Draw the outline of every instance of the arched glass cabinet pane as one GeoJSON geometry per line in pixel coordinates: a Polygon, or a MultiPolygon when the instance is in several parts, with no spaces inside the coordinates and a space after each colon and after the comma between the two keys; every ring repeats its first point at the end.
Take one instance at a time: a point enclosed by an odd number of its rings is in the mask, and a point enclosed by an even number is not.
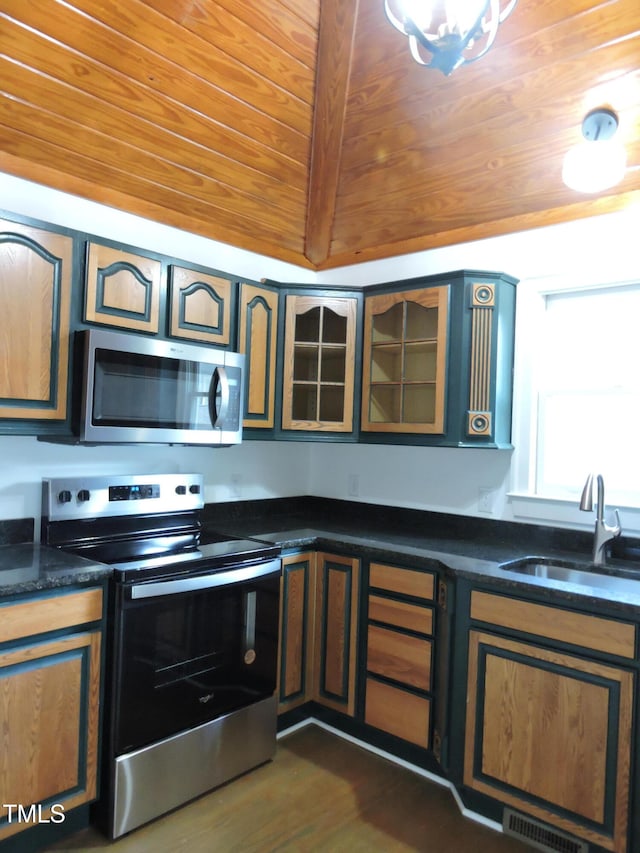
{"type": "Polygon", "coordinates": [[[442,433],[444,428],[444,389],[446,370],[446,354],[448,286],[430,288],[372,296],[365,301],[365,346],[363,368],[363,390],[362,429],[366,431],[426,433],[442,433]]]}
{"type": "Polygon", "coordinates": [[[299,295],[288,295],[286,301],[285,340],[282,429],[350,432],[353,427],[353,400],[354,390],[356,299],[348,297],[315,297],[299,295]]]}

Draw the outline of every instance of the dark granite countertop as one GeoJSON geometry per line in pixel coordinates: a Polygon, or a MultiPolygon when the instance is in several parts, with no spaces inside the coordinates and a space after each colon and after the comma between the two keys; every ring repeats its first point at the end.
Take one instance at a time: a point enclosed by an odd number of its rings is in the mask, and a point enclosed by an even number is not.
{"type": "Polygon", "coordinates": [[[591,573],[588,583],[572,583],[525,575],[499,568],[505,563],[530,557],[539,557],[590,565],[591,534],[503,522],[480,520],[413,511],[390,510],[387,521],[373,506],[370,512],[353,507],[351,503],[337,501],[327,509],[319,504],[301,511],[294,506],[284,511],[282,505],[274,513],[233,511],[226,516],[220,507],[204,524],[203,539],[207,537],[207,530],[217,529],[236,536],[251,537],[277,543],[285,550],[312,549],[351,553],[365,559],[393,562],[403,565],[438,569],[446,576],[465,579],[513,592],[528,592],[547,598],[592,607],[603,607],[640,618],[640,563],[634,543],[627,543],[625,558],[616,555],[610,562],[614,569],[637,571],[637,579],[591,573]]]}
{"type": "Polygon", "coordinates": [[[98,582],[111,575],[112,570],[109,566],[62,552],[56,549],[31,543],[0,545],[0,597],[4,597],[91,582],[98,582]]]}

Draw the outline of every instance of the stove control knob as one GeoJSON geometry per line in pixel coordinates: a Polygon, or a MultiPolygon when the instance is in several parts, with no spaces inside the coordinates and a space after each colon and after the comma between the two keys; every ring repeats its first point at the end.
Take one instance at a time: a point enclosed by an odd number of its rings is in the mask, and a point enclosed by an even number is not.
{"type": "Polygon", "coordinates": [[[81,502],[86,502],[90,500],[90,494],[89,490],[83,489],[81,489],[78,493],[77,497],[80,503],[81,502]]]}
{"type": "Polygon", "coordinates": [[[186,493],[186,487],[183,485],[177,485],[175,489],[176,494],[181,495],[185,495],[186,493]]]}
{"type": "Polygon", "coordinates": [[[58,495],[58,501],[63,504],[71,501],[72,496],[70,490],[61,490],[58,495]]]}
{"type": "Polygon", "coordinates": [[[190,485],[189,490],[190,494],[200,494],[200,485],[196,484],[190,485]]]}

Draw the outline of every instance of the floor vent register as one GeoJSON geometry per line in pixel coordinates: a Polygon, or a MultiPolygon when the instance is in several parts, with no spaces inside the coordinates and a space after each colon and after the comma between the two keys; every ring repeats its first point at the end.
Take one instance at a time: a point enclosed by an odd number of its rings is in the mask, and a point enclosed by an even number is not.
{"type": "Polygon", "coordinates": [[[589,848],[587,844],[548,826],[528,816],[522,815],[506,807],[503,813],[503,830],[505,834],[518,838],[528,843],[537,849],[546,853],[589,853],[589,848]]]}

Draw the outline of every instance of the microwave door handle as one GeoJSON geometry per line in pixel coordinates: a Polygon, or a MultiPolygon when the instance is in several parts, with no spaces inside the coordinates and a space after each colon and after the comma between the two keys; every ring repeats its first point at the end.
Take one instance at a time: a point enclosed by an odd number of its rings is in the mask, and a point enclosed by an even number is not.
{"type": "Polygon", "coordinates": [[[213,427],[217,427],[222,425],[226,418],[229,405],[230,395],[230,390],[228,376],[225,367],[219,366],[213,371],[209,388],[209,409],[210,419],[213,427]],[[216,397],[218,385],[220,388],[220,404],[218,409],[216,406],[216,397]]]}

